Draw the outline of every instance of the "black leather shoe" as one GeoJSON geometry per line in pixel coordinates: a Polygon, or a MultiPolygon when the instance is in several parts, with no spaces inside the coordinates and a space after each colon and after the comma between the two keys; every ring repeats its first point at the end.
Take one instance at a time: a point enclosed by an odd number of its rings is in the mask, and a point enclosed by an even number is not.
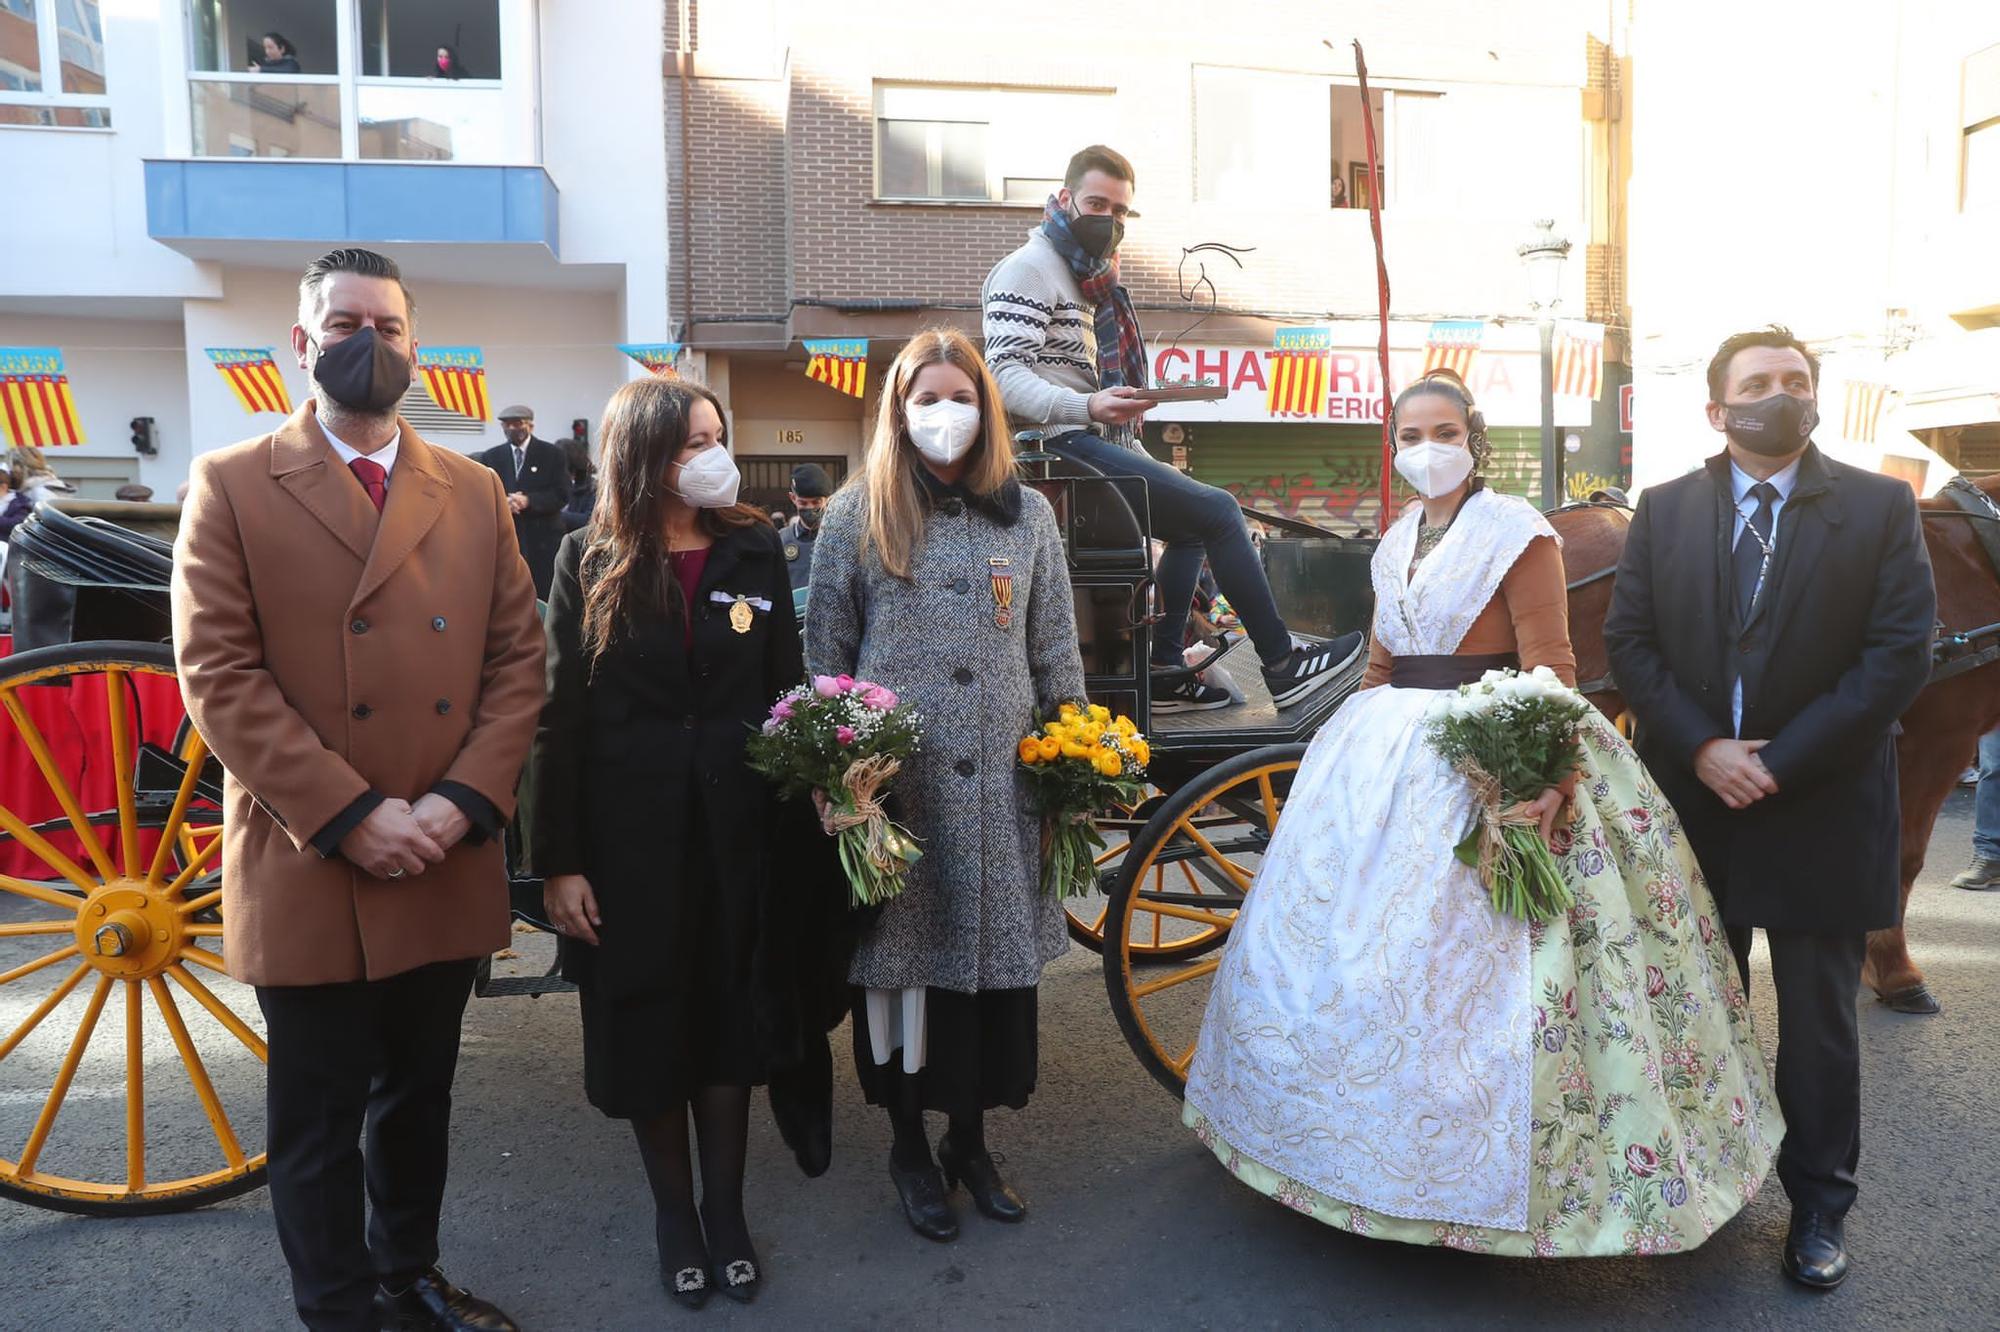
{"type": "Polygon", "coordinates": [[[438,1267],[432,1267],[402,1292],[378,1291],[376,1302],[386,1332],[427,1332],[433,1328],[447,1332],[520,1332],[516,1323],[492,1304],[452,1285],[438,1267]]]}
{"type": "Polygon", "coordinates": [[[754,1301],[761,1287],[761,1270],[754,1255],[718,1263],[712,1279],[719,1290],[729,1299],[744,1305],[754,1301]]]}
{"type": "Polygon", "coordinates": [[[904,1213],[913,1230],[925,1238],[939,1242],[951,1242],[959,1236],[958,1223],[947,1202],[944,1182],[937,1166],[927,1163],[919,1169],[903,1169],[891,1157],[889,1174],[899,1194],[904,1213]]]}
{"type": "Polygon", "coordinates": [[[1800,1210],[1794,1212],[1784,1252],[1783,1264],[1786,1274],[1799,1284],[1818,1289],[1830,1289],[1840,1284],[1849,1272],[1849,1258],[1844,1246],[1843,1219],[1831,1213],[1800,1210]]]}
{"type": "Polygon", "coordinates": [[[978,1211],[990,1219],[1009,1223],[1024,1220],[1027,1210],[1024,1201],[998,1176],[995,1157],[986,1152],[962,1153],[957,1151],[948,1134],[938,1144],[937,1155],[947,1185],[964,1184],[978,1211]]]}

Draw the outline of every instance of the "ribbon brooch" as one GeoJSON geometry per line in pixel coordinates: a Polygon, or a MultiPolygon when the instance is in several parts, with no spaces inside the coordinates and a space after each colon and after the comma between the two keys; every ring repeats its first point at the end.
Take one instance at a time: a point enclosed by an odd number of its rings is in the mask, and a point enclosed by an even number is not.
{"type": "Polygon", "coordinates": [[[753,610],[769,613],[772,604],[768,599],[732,594],[719,590],[711,591],[711,602],[729,605],[729,618],[732,629],[739,634],[747,634],[753,626],[753,610]]]}
{"type": "Polygon", "coordinates": [[[993,621],[997,628],[1005,629],[1010,626],[1012,617],[1013,581],[1009,559],[1002,557],[991,557],[989,561],[991,592],[994,606],[993,621]]]}

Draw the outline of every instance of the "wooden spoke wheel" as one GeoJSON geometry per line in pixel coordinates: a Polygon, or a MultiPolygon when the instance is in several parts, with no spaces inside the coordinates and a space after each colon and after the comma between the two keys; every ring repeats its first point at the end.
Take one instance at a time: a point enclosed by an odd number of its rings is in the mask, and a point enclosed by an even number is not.
{"type": "Polygon", "coordinates": [[[1166,799],[1130,843],[1107,906],[1103,967],[1110,1005],[1134,1053],[1162,1087],[1181,1096],[1220,952],[1268,847],[1306,746],[1292,743],[1249,751],[1200,773],[1166,799]],[[1169,952],[1145,947],[1157,928],[1171,939],[1199,940],[1199,946],[1169,952]]]}
{"type": "Polygon", "coordinates": [[[56,1210],[121,1215],[180,1210],[245,1192],[262,1184],[267,1156],[261,1148],[265,1046],[253,992],[228,978],[220,955],[219,770],[184,719],[170,650],[161,644],[105,642],[55,646],[0,660],[0,932],[0,1195],[56,1210]]]}

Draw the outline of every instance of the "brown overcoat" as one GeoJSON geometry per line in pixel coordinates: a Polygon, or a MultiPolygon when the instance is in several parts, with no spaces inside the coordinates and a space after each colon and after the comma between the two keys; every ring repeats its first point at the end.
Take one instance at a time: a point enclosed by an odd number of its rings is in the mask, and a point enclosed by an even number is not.
{"type": "Polygon", "coordinates": [[[322,860],[309,841],[369,789],[413,802],[443,779],[470,787],[507,817],[542,702],[544,652],[532,585],[497,476],[473,460],[422,441],[405,420],[382,514],[330,447],[310,400],[276,431],[196,458],[177,544],[172,589],[175,647],[182,688],[193,722],[227,771],[222,867],[225,953],[233,977],[258,985],[317,984],[387,977],[432,962],[481,956],[505,946],[509,932],[505,871],[499,842],[464,840],[418,877],[378,880],[337,855],[322,860]]]}

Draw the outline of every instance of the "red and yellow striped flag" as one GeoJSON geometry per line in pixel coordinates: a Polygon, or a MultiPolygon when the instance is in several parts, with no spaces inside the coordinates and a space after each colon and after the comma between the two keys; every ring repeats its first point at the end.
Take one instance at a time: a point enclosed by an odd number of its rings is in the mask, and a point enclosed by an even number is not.
{"type": "Polygon", "coordinates": [[[1267,414],[1312,417],[1324,416],[1327,403],[1327,364],[1331,346],[1331,331],[1327,327],[1278,329],[1275,334],[1273,350],[1269,358],[1267,414]]]}
{"type": "Polygon", "coordinates": [[[1880,421],[1891,390],[1887,384],[1852,381],[1846,386],[1842,435],[1850,441],[1872,443],[1877,441],[1880,421]]]}
{"type": "Polygon", "coordinates": [[[1423,374],[1439,369],[1449,369],[1469,385],[1473,367],[1481,347],[1486,324],[1480,320],[1441,320],[1432,322],[1427,338],[1423,374]]]}
{"type": "Polygon", "coordinates": [[[475,346],[443,347],[420,347],[415,364],[431,397],[441,408],[481,421],[488,419],[490,412],[482,350],[475,346]]]}
{"type": "Polygon", "coordinates": [[[656,343],[652,344],[616,344],[619,350],[657,376],[669,378],[679,378],[677,367],[682,345],[678,343],[656,343]]]}
{"type": "Polygon", "coordinates": [[[867,339],[804,339],[804,345],[810,359],[805,372],[807,377],[858,398],[864,397],[867,366],[867,339]]]}
{"type": "Polygon", "coordinates": [[[1554,394],[1595,400],[1601,393],[1605,335],[1605,325],[1585,322],[1567,322],[1556,325],[1552,342],[1554,394]]]}
{"type": "Polygon", "coordinates": [[[289,415],[293,407],[271,348],[206,348],[206,354],[234,394],[246,413],[272,412],[289,415]]]}
{"type": "Polygon", "coordinates": [[[59,347],[0,347],[0,418],[12,443],[19,446],[81,445],[85,442],[59,347]]]}

